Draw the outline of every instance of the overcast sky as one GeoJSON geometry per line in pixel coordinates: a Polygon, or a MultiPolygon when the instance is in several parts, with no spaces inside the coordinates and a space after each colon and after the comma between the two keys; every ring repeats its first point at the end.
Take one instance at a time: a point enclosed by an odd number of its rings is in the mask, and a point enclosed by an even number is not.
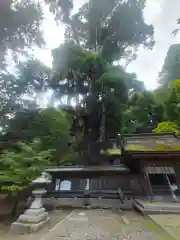
{"type": "MultiPolygon", "coordinates": [[[[149,23],[153,24],[155,29],[155,39],[156,43],[153,50],[149,51],[142,48],[139,52],[137,59],[129,65],[127,70],[131,72],[135,72],[138,76],[139,80],[143,81],[148,89],[154,89],[157,85],[157,80],[158,74],[161,69],[165,57],[168,49],[171,44],[178,43],[180,39],[180,34],[176,37],[172,36],[171,32],[177,27],[176,23],[176,19],[180,16],[180,0],[147,0],[147,5],[144,11],[145,20],[149,23]]],[[[47,64],[51,66],[52,60],[50,52],[51,49],[58,46],[63,40],[64,30],[62,26],[58,28],[53,21],[50,15],[48,15],[48,19],[44,21],[43,27],[45,32],[45,38],[47,42],[48,46],[46,50],[42,51],[36,49],[35,55],[47,64]]],[[[81,6],[84,0],[74,0],[76,10],[81,6]]]]}
{"type": "Polygon", "coordinates": [[[178,43],[180,39],[180,34],[175,37],[171,34],[174,29],[177,28],[176,20],[180,17],[180,0],[147,0],[147,6],[144,12],[145,17],[147,22],[153,24],[155,29],[155,39],[156,43],[152,51],[146,51],[143,49],[140,50],[138,57],[128,68],[127,70],[136,72],[140,80],[143,80],[148,88],[152,89],[156,87],[158,74],[161,69],[165,57],[168,49],[171,44],[178,43]]]}

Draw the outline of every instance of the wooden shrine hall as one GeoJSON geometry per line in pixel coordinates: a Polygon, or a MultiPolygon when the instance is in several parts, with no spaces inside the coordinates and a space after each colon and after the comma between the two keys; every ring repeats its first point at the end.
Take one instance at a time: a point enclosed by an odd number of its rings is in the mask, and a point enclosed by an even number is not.
{"type": "Polygon", "coordinates": [[[178,200],[180,191],[180,139],[177,135],[170,133],[157,134],[153,133],[141,134],[121,135],[119,141],[112,140],[112,148],[102,150],[101,153],[104,157],[99,166],[69,166],[53,167],[45,170],[52,176],[53,181],[48,193],[51,196],[58,198],[66,196],[81,197],[88,193],[88,197],[91,198],[99,197],[113,199],[120,195],[121,201],[125,196],[129,199],[151,199],[159,200],[166,199],[167,201],[178,200]]]}

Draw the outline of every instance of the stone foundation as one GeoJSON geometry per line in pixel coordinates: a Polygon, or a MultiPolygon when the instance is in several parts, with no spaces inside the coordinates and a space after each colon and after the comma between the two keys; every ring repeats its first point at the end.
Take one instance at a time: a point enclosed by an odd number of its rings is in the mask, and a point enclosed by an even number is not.
{"type": "Polygon", "coordinates": [[[14,234],[24,234],[29,233],[36,232],[44,226],[49,220],[49,218],[45,219],[45,220],[38,223],[27,223],[19,222],[15,222],[11,225],[10,232],[12,232],[14,234]]]}
{"type": "MultiPolygon", "coordinates": [[[[85,198],[47,198],[43,199],[43,204],[49,208],[61,208],[65,207],[74,208],[83,208],[87,207],[86,205],[87,199],[85,198]]],[[[132,200],[125,200],[125,202],[126,203],[122,204],[119,199],[112,199],[94,198],[90,198],[88,199],[89,207],[94,208],[104,208],[109,209],[118,208],[125,209],[132,209],[132,200]]]]}
{"type": "Polygon", "coordinates": [[[134,208],[139,212],[144,215],[153,214],[180,214],[180,203],[176,202],[172,203],[174,202],[150,202],[138,200],[134,200],[133,205],[134,208]]]}
{"type": "Polygon", "coordinates": [[[10,230],[10,232],[18,234],[21,234],[35,232],[37,231],[46,224],[49,220],[48,214],[45,210],[45,208],[41,208],[39,209],[28,209],[24,214],[20,215],[16,222],[12,223],[10,230]]]}

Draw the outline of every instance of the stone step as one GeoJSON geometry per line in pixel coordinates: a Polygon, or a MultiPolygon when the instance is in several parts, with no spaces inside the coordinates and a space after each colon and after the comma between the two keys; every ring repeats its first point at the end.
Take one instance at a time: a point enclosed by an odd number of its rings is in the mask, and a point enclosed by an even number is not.
{"type": "Polygon", "coordinates": [[[164,207],[166,206],[145,206],[144,209],[149,209],[160,210],[158,209],[165,210],[180,211],[180,207],[176,207],[170,206],[172,207],[168,206],[164,207]]]}
{"type": "Polygon", "coordinates": [[[162,210],[169,210],[176,211],[180,211],[180,204],[178,203],[161,203],[163,204],[157,203],[156,205],[155,201],[151,206],[151,202],[150,205],[146,204],[143,204],[142,202],[135,200],[134,203],[135,204],[139,206],[143,209],[147,209],[151,210],[152,209],[157,210],[161,209],[162,210]]]}
{"type": "Polygon", "coordinates": [[[133,205],[133,206],[135,209],[136,210],[144,215],[153,214],[180,214],[180,209],[176,210],[178,209],[162,209],[161,207],[157,208],[145,208],[147,207],[142,208],[140,205],[136,204],[133,205]]]}

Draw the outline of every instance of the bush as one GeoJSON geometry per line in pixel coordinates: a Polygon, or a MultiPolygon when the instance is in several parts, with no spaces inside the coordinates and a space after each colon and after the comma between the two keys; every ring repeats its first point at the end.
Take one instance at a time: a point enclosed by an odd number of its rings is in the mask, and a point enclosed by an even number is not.
{"type": "Polygon", "coordinates": [[[27,185],[33,180],[38,177],[41,173],[48,165],[52,164],[52,154],[53,150],[41,151],[39,150],[40,142],[41,141],[36,140],[29,144],[27,144],[20,142],[18,143],[19,149],[17,152],[10,151],[6,151],[1,154],[0,157],[0,180],[3,181],[10,181],[14,183],[23,185],[27,185]]]}
{"type": "Polygon", "coordinates": [[[158,133],[165,133],[170,132],[174,133],[179,134],[180,132],[178,125],[176,123],[168,121],[163,121],[165,122],[160,122],[157,126],[153,131],[153,132],[158,133]]]}

